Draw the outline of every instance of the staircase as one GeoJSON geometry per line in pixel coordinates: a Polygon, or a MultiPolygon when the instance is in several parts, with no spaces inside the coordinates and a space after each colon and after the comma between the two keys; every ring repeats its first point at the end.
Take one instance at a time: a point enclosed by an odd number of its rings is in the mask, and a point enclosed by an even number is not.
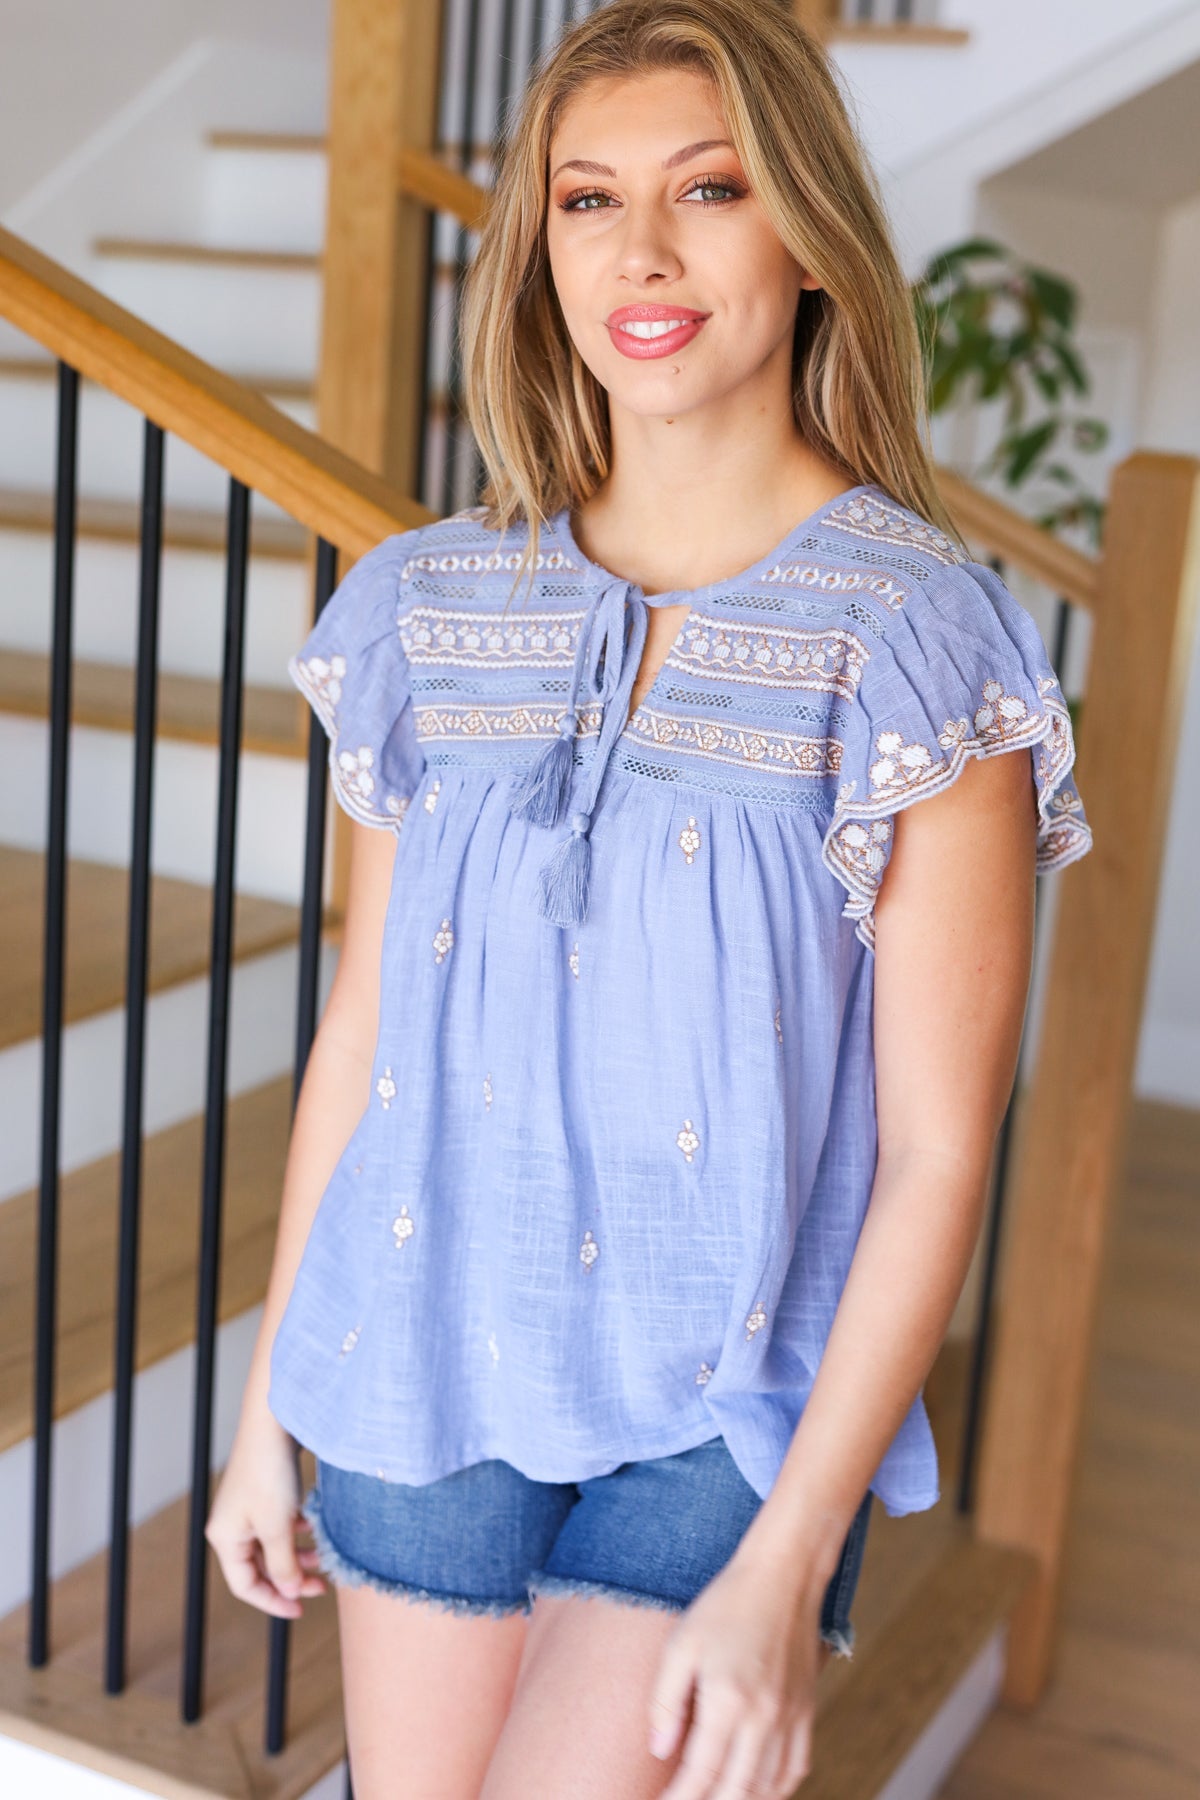
{"type": "MultiPolygon", "coordinates": [[[[34,1338],[56,366],[29,338],[0,323],[0,741],[15,772],[0,800],[0,921],[8,935],[0,982],[0,1794],[188,1796],[188,1800],[342,1800],[341,1693],[332,1595],[307,1605],[288,1632],[287,1722],[283,1750],[261,1745],[267,1679],[267,1620],[229,1597],[212,1560],[209,1578],[204,1713],[193,1725],[180,1722],[189,1412],[195,1366],[197,1267],[229,468],[221,438],[172,428],[167,451],[154,829],[143,1202],[138,1282],[128,1684],[120,1697],[103,1691],[142,420],[103,380],[83,382],[70,807],[49,1662],[29,1667],[31,1348],[34,1338]]],[[[213,1469],[225,1462],[266,1282],[290,1112],[299,971],[309,720],[284,665],[304,635],[313,604],[311,532],[317,530],[354,551],[420,519],[342,458],[335,474],[362,505],[303,514],[255,492],[252,513],[213,1469]]],[[[254,469],[268,467],[271,421],[312,426],[317,363],[326,148],[324,135],[229,125],[200,132],[191,207],[149,213],[78,246],[71,266],[86,268],[99,290],[216,369],[235,372],[256,425],[254,469]]],[[[823,1674],[810,1800],[923,1800],[997,1700],[1009,1624],[1036,1571],[1034,1557],[978,1538],[951,1506],[891,1521],[877,1508],[856,1609],[860,1650],[823,1674]]],[[[961,497],[981,541],[1090,596],[1096,581],[1076,552],[1030,551],[1030,529],[995,503],[961,497]]],[[[925,1389],[943,1464],[943,1488],[952,1486],[969,1377],[966,1343],[949,1344],[925,1389]]],[[[962,31],[896,25],[907,57],[965,55],[962,31]]],[[[445,322],[452,299],[454,223],[436,217],[435,305],[445,322]]],[[[428,398],[430,466],[439,467],[447,407],[437,392],[428,398]]],[[[838,55],[882,58],[880,43],[842,24],[838,55]]],[[[337,910],[323,911],[322,981],[337,954],[337,910]]],[[[288,453],[334,463],[336,453],[288,439],[288,453]]]]}

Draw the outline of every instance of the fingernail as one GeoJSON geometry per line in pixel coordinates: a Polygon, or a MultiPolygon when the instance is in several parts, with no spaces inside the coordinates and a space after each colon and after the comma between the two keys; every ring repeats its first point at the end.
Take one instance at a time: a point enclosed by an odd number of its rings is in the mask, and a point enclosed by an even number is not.
{"type": "Polygon", "coordinates": [[[653,1755],[661,1757],[667,1753],[670,1741],[669,1734],[663,1729],[659,1727],[652,1727],[650,1737],[650,1750],[653,1755]]]}

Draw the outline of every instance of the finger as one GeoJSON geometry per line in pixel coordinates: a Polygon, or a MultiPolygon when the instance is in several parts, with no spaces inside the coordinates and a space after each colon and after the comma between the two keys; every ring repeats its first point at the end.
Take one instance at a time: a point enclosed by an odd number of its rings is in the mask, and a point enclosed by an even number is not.
{"type": "Polygon", "coordinates": [[[289,1599],[278,1594],[273,1585],[263,1577],[256,1555],[257,1545],[253,1541],[238,1545],[222,1554],[218,1551],[218,1559],[229,1590],[234,1597],[260,1609],[281,1617],[300,1617],[302,1610],[298,1599],[289,1599]]]}
{"type": "Polygon", "coordinates": [[[676,1645],[669,1639],[663,1653],[649,1706],[650,1752],[665,1761],[674,1754],[680,1741],[691,1702],[695,1676],[694,1666],[682,1643],[676,1645]]]}
{"type": "Polygon", "coordinates": [[[745,1720],[734,1734],[722,1773],[712,1791],[711,1800],[746,1800],[753,1796],[774,1796],[776,1792],[772,1779],[779,1765],[780,1735],[764,1722],[745,1720]]]}
{"type": "Polygon", "coordinates": [[[810,1714],[792,1729],[783,1765],[782,1792],[789,1797],[810,1771],[812,1752],[812,1716],[810,1714]]]}
{"type": "Polygon", "coordinates": [[[271,1533],[261,1538],[262,1558],[266,1575],[280,1593],[288,1597],[296,1597],[305,1578],[298,1559],[293,1531],[290,1527],[282,1531],[271,1533]]]}
{"type": "Polygon", "coordinates": [[[738,1723],[738,1704],[731,1696],[718,1698],[702,1685],[697,1699],[696,1716],[687,1734],[680,1765],[660,1800],[711,1800],[716,1782],[722,1777],[730,1745],[738,1723]]]}

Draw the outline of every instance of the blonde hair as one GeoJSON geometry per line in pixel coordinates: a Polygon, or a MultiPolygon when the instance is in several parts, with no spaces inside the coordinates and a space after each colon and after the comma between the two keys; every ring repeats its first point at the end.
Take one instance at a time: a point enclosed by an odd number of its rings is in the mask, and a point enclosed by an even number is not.
{"type": "Polygon", "coordinates": [[[550,143],[566,106],[588,82],[676,68],[698,71],[714,84],[731,138],[759,203],[792,256],[821,282],[821,289],[801,292],[794,339],[793,404],[797,428],[813,451],[846,473],[848,486],[870,483],[957,538],[958,534],[938,495],[927,439],[922,357],[914,310],[878,189],[823,48],[777,0],[614,0],[568,29],[533,71],[500,146],[494,186],[466,283],[459,327],[465,409],[488,474],[481,498],[487,526],[501,530],[522,517],[530,530],[522,569],[535,570],[540,526],[563,506],[578,507],[609,474],[611,449],[607,395],[581,358],[564,325],[548,262],[545,224],[550,143]]]}

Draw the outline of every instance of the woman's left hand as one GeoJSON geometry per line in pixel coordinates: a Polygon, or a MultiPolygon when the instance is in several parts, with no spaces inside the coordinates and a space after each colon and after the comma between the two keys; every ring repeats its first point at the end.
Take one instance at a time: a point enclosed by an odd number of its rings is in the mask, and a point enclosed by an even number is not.
{"type": "Polygon", "coordinates": [[[810,1769],[816,1676],[825,1659],[818,1628],[823,1590],[817,1583],[804,1590],[782,1578],[777,1564],[741,1560],[735,1555],[687,1608],[665,1646],[650,1704],[651,1752],[665,1759],[674,1754],[686,1725],[682,1760],[660,1800],[786,1800],[810,1769]]]}

